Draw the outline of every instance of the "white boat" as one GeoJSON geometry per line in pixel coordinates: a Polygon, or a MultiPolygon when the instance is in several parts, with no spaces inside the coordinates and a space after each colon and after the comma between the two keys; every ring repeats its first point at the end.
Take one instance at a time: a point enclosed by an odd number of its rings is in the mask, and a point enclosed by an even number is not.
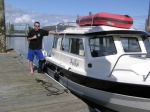
{"type": "Polygon", "coordinates": [[[150,112],[150,60],[145,42],[145,40],[149,39],[150,34],[144,31],[140,31],[135,29],[130,28],[126,29],[102,25],[100,26],[82,26],[70,27],[62,31],[60,35],[55,35],[54,37],[50,55],[46,57],[46,61],[47,73],[53,78],[66,87],[70,90],[83,97],[95,103],[111,109],[116,111],[125,112],[150,112]]]}

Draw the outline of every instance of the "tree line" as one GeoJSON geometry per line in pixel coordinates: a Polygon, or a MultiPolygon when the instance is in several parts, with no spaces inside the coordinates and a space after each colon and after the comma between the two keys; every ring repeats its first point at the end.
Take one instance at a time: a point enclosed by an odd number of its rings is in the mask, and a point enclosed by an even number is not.
{"type": "MultiPolygon", "coordinates": [[[[10,31],[16,31],[15,26],[14,28],[14,24],[10,24],[10,31]]],[[[28,31],[32,30],[33,28],[34,27],[28,26],[28,31]]]]}

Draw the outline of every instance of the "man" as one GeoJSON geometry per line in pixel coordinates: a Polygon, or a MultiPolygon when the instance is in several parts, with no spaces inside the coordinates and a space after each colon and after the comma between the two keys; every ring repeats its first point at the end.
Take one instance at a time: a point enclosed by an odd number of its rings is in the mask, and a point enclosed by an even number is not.
{"type": "Polygon", "coordinates": [[[29,61],[30,70],[30,74],[33,74],[34,73],[33,66],[34,55],[36,55],[36,56],[39,60],[39,62],[38,73],[42,73],[43,72],[42,70],[42,66],[44,61],[44,57],[41,48],[42,50],[42,44],[43,36],[48,36],[48,34],[59,34],[57,35],[61,34],[53,31],[48,31],[41,29],[40,28],[40,24],[39,22],[35,22],[34,25],[34,29],[29,32],[27,38],[28,41],[30,41],[29,44],[28,54],[27,58],[29,61]]]}

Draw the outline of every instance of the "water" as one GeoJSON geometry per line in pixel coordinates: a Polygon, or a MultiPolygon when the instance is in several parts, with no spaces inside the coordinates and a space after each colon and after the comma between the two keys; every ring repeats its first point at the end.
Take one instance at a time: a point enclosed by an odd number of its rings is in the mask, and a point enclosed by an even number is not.
{"type": "MultiPolygon", "coordinates": [[[[17,51],[21,54],[26,58],[27,58],[28,48],[28,42],[26,37],[7,37],[6,41],[7,45],[8,45],[17,51]]],[[[91,112],[115,112],[111,110],[110,110],[95,104],[84,99],[80,98],[81,99],[91,108],[94,110],[90,111],[91,112]]],[[[49,54],[51,50],[53,37],[52,35],[48,35],[50,36],[45,36],[43,39],[43,49],[45,49],[48,53],[49,54]]],[[[33,61],[36,66],[38,66],[38,59],[37,61],[35,57],[34,61],[33,61]]]]}
{"type": "MultiPolygon", "coordinates": [[[[21,54],[26,58],[27,58],[28,48],[28,41],[26,37],[7,37],[7,43],[6,41],[7,45],[8,45],[17,51],[21,54]]],[[[49,54],[50,52],[50,51],[52,44],[53,36],[51,35],[47,36],[46,35],[43,39],[43,49],[45,49],[49,54]]],[[[37,62],[39,61],[35,59],[37,58],[34,58],[34,61],[33,61],[36,66],[38,66],[37,62]]]]}

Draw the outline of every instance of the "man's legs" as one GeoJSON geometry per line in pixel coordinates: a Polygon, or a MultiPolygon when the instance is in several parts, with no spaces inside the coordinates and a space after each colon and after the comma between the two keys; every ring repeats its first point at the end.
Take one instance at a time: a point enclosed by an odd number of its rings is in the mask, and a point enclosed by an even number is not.
{"type": "Polygon", "coordinates": [[[39,63],[38,69],[38,73],[43,73],[43,66],[45,59],[44,61],[44,57],[43,54],[41,50],[36,50],[36,55],[39,60],[38,65],[39,63]]]}
{"type": "Polygon", "coordinates": [[[32,74],[34,73],[33,68],[33,61],[29,61],[30,71],[31,75],[32,74]]]}
{"type": "Polygon", "coordinates": [[[34,53],[34,50],[29,49],[28,52],[28,57],[27,58],[29,61],[30,73],[33,74],[34,73],[33,66],[34,53]]]}

